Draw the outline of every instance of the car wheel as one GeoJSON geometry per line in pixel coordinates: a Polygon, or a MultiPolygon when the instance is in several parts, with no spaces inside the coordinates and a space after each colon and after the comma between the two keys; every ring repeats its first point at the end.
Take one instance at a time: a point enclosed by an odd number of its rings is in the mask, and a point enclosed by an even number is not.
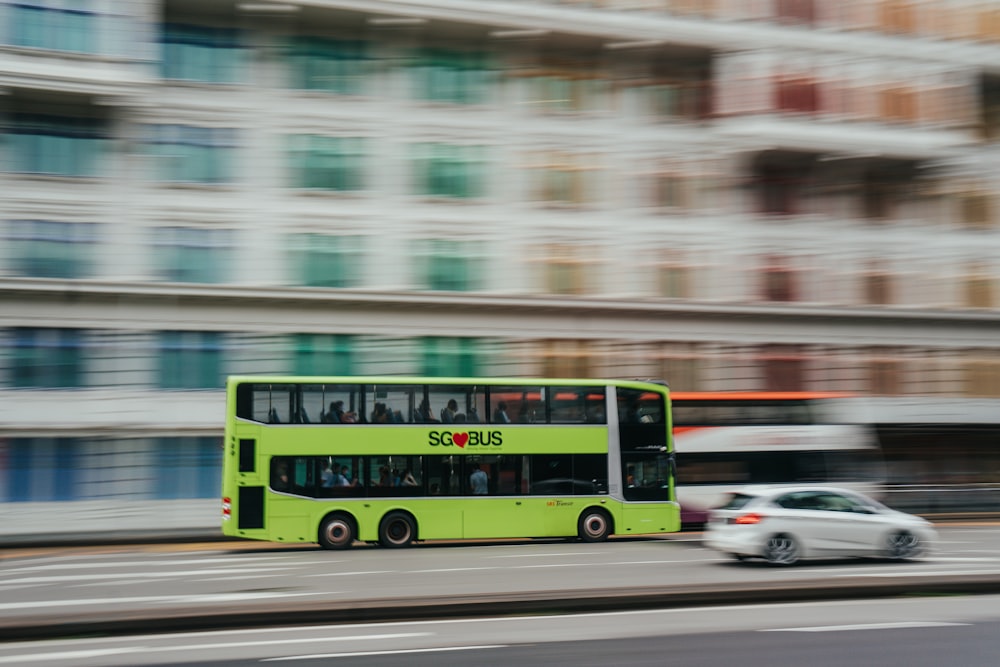
{"type": "Polygon", "coordinates": [[[887,551],[889,558],[896,560],[905,560],[919,555],[923,550],[922,544],[917,536],[908,531],[898,531],[891,534],[888,538],[887,547],[887,551]]]}
{"type": "Polygon", "coordinates": [[[415,538],[416,528],[412,519],[408,514],[401,512],[391,512],[381,521],[379,529],[379,544],[385,547],[396,548],[409,546],[415,538]]]}
{"type": "Polygon", "coordinates": [[[772,565],[776,565],[787,566],[796,563],[799,559],[799,549],[796,541],[791,536],[784,534],[776,534],[768,538],[762,555],[767,562],[772,565]]]}
{"type": "Polygon", "coordinates": [[[326,517],[321,524],[319,532],[319,544],[326,549],[345,549],[351,547],[356,537],[356,527],[351,517],[345,514],[337,513],[326,517]]]}
{"type": "Polygon", "coordinates": [[[578,524],[578,534],[580,539],[586,542],[601,542],[607,539],[611,531],[611,520],[607,513],[598,509],[591,509],[583,513],[580,518],[578,524]]]}

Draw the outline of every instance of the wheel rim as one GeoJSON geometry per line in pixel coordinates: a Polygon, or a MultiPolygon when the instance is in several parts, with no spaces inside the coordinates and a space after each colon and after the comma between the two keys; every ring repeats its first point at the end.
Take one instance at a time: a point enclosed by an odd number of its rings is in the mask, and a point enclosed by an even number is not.
{"type": "Polygon", "coordinates": [[[798,557],[798,551],[794,540],[787,536],[774,536],[768,539],[765,555],[766,561],[777,564],[791,564],[797,561],[798,557]]]}
{"type": "Polygon", "coordinates": [[[605,517],[600,514],[593,514],[587,516],[584,522],[584,530],[587,535],[592,538],[598,539],[604,536],[607,531],[607,522],[605,517]]]}
{"type": "Polygon", "coordinates": [[[889,539],[889,552],[891,557],[899,559],[912,557],[920,552],[920,546],[919,539],[911,533],[907,532],[900,532],[892,535],[889,539]]]}
{"type": "Polygon", "coordinates": [[[346,520],[342,519],[335,519],[328,522],[325,526],[324,536],[329,543],[334,546],[339,547],[345,546],[351,542],[353,538],[353,533],[352,528],[346,520]]]}
{"type": "Polygon", "coordinates": [[[386,537],[389,542],[395,545],[400,545],[408,543],[411,540],[412,530],[409,523],[405,520],[400,518],[391,521],[386,528],[386,537]]]}

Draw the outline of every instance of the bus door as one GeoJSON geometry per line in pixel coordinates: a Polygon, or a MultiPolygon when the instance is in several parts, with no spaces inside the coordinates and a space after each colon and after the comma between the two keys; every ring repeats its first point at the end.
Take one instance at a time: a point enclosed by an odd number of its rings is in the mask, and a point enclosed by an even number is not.
{"type": "Polygon", "coordinates": [[[671,455],[668,451],[668,433],[667,412],[661,394],[618,388],[619,438],[623,496],[626,502],[622,513],[624,525],[616,526],[616,534],[639,534],[675,530],[670,524],[675,514],[666,503],[672,500],[671,493],[673,472],[671,455]]]}

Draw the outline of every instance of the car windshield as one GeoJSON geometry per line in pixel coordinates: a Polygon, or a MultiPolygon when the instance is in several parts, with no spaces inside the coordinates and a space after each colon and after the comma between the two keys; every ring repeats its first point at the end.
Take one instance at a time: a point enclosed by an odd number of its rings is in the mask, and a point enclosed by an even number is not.
{"type": "Polygon", "coordinates": [[[742,493],[733,493],[729,495],[728,500],[716,509],[729,510],[737,510],[742,508],[758,496],[742,493]]]}

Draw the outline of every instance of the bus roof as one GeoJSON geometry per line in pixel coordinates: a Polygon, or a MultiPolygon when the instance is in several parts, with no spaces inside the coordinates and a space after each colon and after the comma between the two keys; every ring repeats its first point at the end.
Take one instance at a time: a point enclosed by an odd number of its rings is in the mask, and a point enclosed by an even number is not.
{"type": "Polygon", "coordinates": [[[666,385],[655,382],[634,380],[598,378],[555,378],[461,377],[387,376],[311,376],[289,375],[234,375],[227,378],[227,385],[246,383],[287,384],[371,384],[412,385],[419,384],[452,386],[459,385],[526,386],[601,386],[610,385],[665,393],[669,391],[666,385]]]}

